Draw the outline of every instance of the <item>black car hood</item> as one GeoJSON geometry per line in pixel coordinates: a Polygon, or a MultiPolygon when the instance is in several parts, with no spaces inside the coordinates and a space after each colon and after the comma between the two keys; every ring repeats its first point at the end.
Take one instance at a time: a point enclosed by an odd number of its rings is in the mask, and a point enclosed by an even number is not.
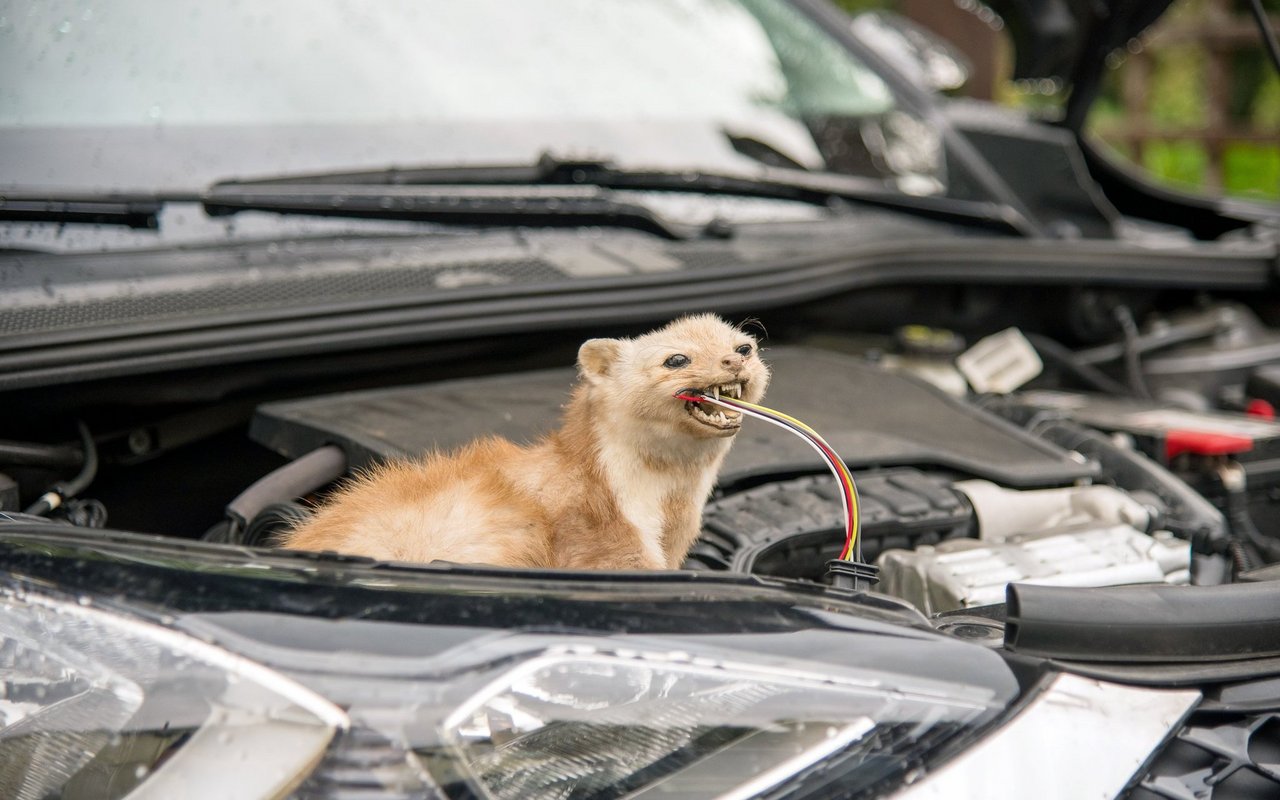
{"type": "Polygon", "coordinates": [[[986,0],[987,4],[1003,17],[1016,51],[1013,75],[1015,79],[1055,78],[1079,87],[1078,79],[1095,73],[1107,54],[1140,34],[1165,12],[1173,0],[986,0]]]}
{"type": "Polygon", "coordinates": [[[1063,124],[1076,131],[1081,128],[1105,74],[1107,56],[1141,33],[1165,12],[1173,0],[987,0],[987,4],[1002,16],[1013,40],[1015,55],[1013,78],[1018,79],[1053,79],[1070,88],[1063,124]]]}

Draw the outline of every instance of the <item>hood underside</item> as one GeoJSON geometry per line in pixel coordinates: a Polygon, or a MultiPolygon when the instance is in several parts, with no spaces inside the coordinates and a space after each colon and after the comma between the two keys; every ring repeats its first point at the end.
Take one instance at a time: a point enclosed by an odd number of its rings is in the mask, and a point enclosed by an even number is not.
{"type": "Polygon", "coordinates": [[[1013,75],[1015,79],[1056,78],[1078,86],[1078,79],[1092,73],[1107,54],[1139,35],[1166,11],[1173,0],[985,0],[1003,18],[1012,38],[1016,52],[1013,75]]]}

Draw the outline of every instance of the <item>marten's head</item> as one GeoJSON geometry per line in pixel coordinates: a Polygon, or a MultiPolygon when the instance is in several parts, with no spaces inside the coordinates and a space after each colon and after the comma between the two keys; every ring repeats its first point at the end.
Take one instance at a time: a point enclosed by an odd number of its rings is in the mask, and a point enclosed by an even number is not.
{"type": "Polygon", "coordinates": [[[763,398],[771,374],[761,359],[757,340],[749,334],[709,313],[680,318],[657,330],[632,339],[590,339],[581,346],[578,356],[579,373],[587,384],[593,406],[605,414],[622,412],[642,423],[668,426],[696,438],[722,438],[734,435],[741,427],[742,415],[736,411],[720,408],[708,403],[696,404],[675,398],[676,393],[692,390],[756,402],[763,398]]]}

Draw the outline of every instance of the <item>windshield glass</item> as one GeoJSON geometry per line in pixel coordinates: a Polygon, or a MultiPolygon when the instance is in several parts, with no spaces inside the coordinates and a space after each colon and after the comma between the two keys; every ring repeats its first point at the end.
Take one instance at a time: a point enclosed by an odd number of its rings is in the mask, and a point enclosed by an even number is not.
{"type": "Polygon", "coordinates": [[[759,163],[880,176],[894,183],[904,175],[940,174],[939,157],[906,167],[885,159],[885,133],[904,124],[886,83],[808,18],[781,0],[467,0],[289,0],[212,3],[194,0],[101,3],[88,0],[0,2],[0,181],[9,186],[114,189],[196,188],[227,177],[407,164],[527,163],[544,154],[611,158],[625,166],[668,169],[745,170],[759,163]]]}

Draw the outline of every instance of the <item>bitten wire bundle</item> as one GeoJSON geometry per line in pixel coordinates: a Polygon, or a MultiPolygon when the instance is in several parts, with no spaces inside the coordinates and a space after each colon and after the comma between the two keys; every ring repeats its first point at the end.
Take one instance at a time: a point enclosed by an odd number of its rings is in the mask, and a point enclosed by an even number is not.
{"type": "Polygon", "coordinates": [[[841,490],[840,494],[845,518],[846,540],[839,558],[845,561],[855,560],[861,562],[860,524],[858,494],[850,471],[836,452],[818,433],[800,420],[775,410],[734,398],[718,397],[694,390],[685,390],[676,394],[675,398],[694,403],[709,403],[733,410],[778,426],[799,436],[820,454],[834,475],[841,490]]]}

